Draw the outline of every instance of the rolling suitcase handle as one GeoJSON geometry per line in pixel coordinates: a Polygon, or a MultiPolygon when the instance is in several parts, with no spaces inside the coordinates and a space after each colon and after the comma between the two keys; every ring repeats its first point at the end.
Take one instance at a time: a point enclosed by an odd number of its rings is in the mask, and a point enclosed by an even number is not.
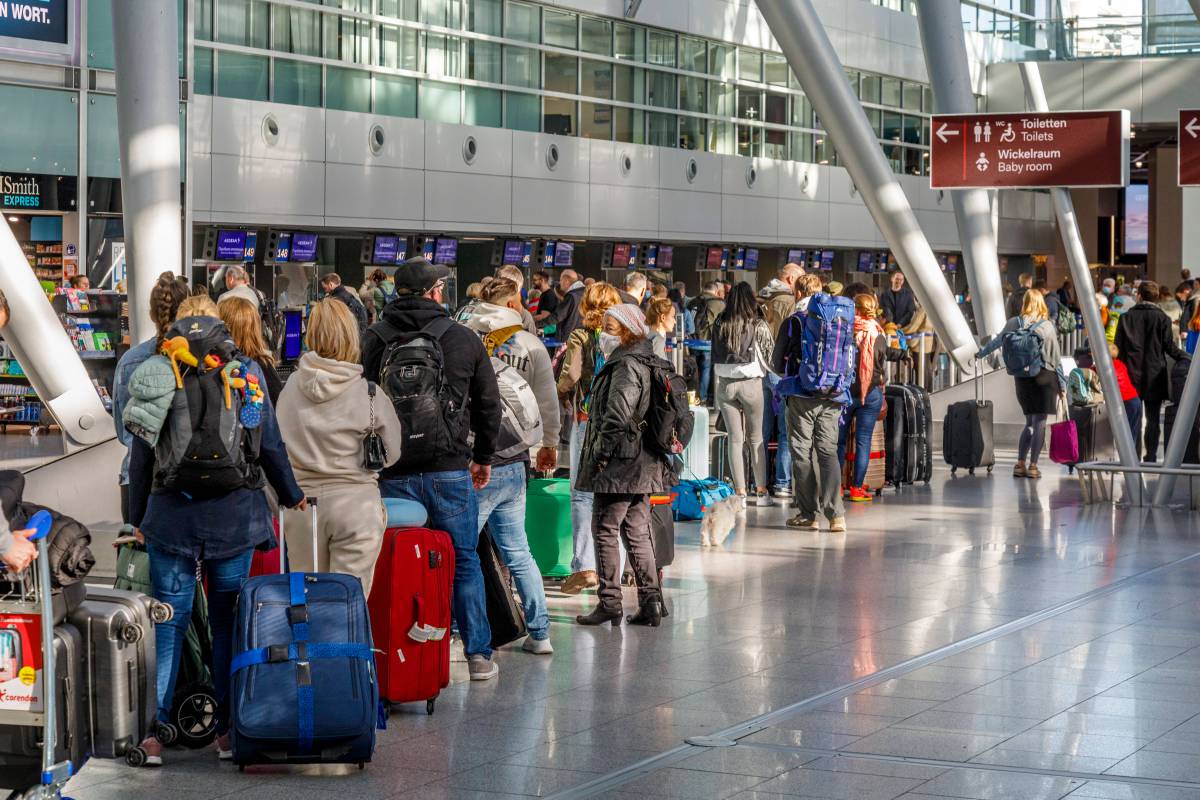
{"type": "MultiPolygon", "coordinates": [[[[313,572],[318,572],[319,565],[317,551],[318,547],[317,532],[317,517],[318,499],[314,497],[306,498],[311,514],[312,542],[313,572]]],[[[287,561],[287,550],[284,523],[285,515],[281,507],[279,516],[280,574],[285,574],[290,571],[287,561]]]]}

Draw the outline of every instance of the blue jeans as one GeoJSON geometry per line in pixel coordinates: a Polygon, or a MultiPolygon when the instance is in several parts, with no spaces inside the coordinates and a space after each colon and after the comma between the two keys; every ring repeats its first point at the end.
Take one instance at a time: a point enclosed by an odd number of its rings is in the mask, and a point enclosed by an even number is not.
{"type": "Polygon", "coordinates": [[[698,380],[698,395],[702,404],[711,405],[711,398],[710,393],[712,373],[712,366],[711,351],[692,349],[691,353],[696,358],[699,375],[698,380]]]}
{"type": "Polygon", "coordinates": [[[852,418],[855,424],[855,459],[851,487],[862,488],[870,458],[872,436],[883,402],[883,393],[877,386],[869,392],[864,402],[857,395],[842,418],[839,435],[838,462],[844,464],[849,425],[852,418]]]}
{"type": "MultiPolygon", "coordinates": [[[[172,606],[175,612],[171,620],[156,627],[157,700],[159,722],[168,722],[185,638],[191,622],[197,572],[195,559],[156,548],[152,539],[147,538],[147,547],[150,558],[151,581],[155,598],[172,606]]],[[[236,598],[249,574],[253,550],[225,559],[203,561],[203,567],[208,579],[208,609],[213,641],[212,672],[217,701],[216,722],[218,735],[226,733],[229,727],[229,694],[236,598]]]]}
{"type": "Polygon", "coordinates": [[[491,631],[487,615],[484,582],[477,550],[479,538],[479,517],[477,496],[468,470],[416,474],[385,479],[379,482],[382,497],[408,499],[421,503],[429,512],[428,527],[448,532],[455,548],[456,565],[452,597],[453,614],[463,641],[466,655],[491,656],[491,631]]]}
{"type": "Polygon", "coordinates": [[[477,491],[479,511],[478,519],[480,531],[486,524],[512,577],[522,601],[528,630],[534,640],[543,640],[549,637],[549,619],[545,592],[540,572],[531,555],[525,526],[526,504],[526,469],[524,463],[514,463],[493,469],[491,480],[485,488],[477,491]]]}
{"type": "Polygon", "coordinates": [[[1143,404],[1140,398],[1135,397],[1128,400],[1123,401],[1124,410],[1130,427],[1135,445],[1140,451],[1143,416],[1143,404]]]}
{"type": "Polygon", "coordinates": [[[786,409],[781,401],[777,407],[773,389],[781,379],[770,374],[764,380],[764,442],[776,441],[777,447],[773,476],[771,480],[773,489],[790,489],[792,472],[792,459],[788,439],[786,409]]]}

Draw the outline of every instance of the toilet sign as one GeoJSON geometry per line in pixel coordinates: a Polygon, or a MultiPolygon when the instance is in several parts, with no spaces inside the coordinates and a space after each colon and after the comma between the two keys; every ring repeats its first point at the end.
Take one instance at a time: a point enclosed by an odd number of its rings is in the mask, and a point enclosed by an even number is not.
{"type": "Polygon", "coordinates": [[[1179,114],[1178,133],[1179,146],[1178,151],[1178,182],[1180,186],[1195,186],[1200,185],[1200,110],[1181,110],[1179,114]]]}
{"type": "Polygon", "coordinates": [[[931,184],[934,189],[991,188],[1117,187],[1128,184],[1129,150],[1129,113],[1123,110],[1107,111],[942,115],[932,116],[931,184]]]}

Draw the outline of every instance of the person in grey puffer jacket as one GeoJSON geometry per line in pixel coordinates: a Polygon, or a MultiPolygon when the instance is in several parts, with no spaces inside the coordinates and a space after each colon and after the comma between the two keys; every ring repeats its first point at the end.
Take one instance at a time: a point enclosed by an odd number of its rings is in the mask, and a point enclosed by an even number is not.
{"type": "Polygon", "coordinates": [[[662,595],[651,540],[649,495],[666,491],[677,481],[666,459],[646,447],[644,440],[645,420],[651,404],[652,375],[649,364],[655,358],[642,311],[629,303],[609,308],[604,317],[600,346],[607,360],[592,383],[590,416],[581,455],[577,483],[580,488],[594,493],[592,528],[599,581],[598,605],[591,613],[576,617],[582,625],[621,624],[622,614],[618,538],[624,542],[638,587],[640,611],[627,619],[631,624],[659,626],[663,612],[662,595]]]}

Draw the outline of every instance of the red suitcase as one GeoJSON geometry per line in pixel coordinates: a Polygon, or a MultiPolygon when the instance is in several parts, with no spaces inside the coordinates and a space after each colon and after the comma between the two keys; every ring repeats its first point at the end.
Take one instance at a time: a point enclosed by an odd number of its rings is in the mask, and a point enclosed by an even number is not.
{"type": "Polygon", "coordinates": [[[455,567],[455,552],[448,533],[421,528],[396,528],[385,531],[383,546],[376,567],[372,590],[368,603],[375,645],[381,699],[389,703],[426,701],[426,712],[432,714],[439,691],[449,684],[451,596],[455,567]]]}

